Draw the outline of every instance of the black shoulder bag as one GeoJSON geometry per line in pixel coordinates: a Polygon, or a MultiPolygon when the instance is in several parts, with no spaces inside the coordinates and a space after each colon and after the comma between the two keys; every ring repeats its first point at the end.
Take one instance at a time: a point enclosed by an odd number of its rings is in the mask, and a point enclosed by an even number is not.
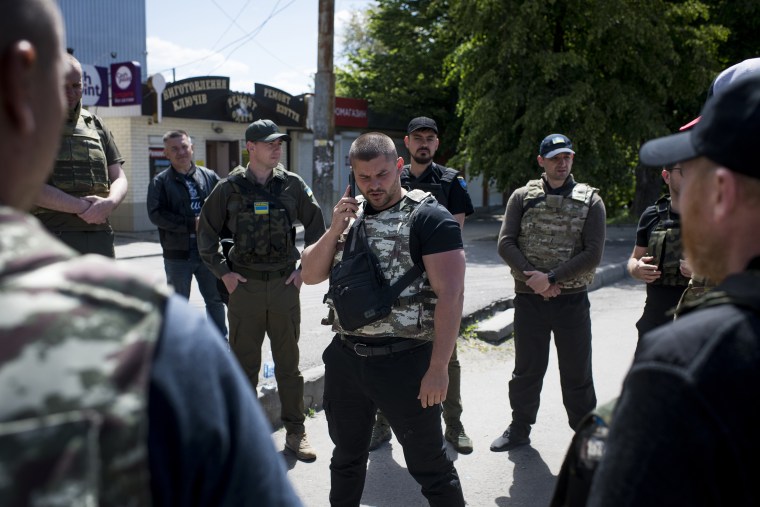
{"type": "Polygon", "coordinates": [[[388,283],[384,276],[378,260],[370,248],[366,235],[363,217],[352,224],[341,261],[334,266],[330,274],[330,286],[324,300],[331,299],[339,320],[341,328],[347,331],[352,331],[381,319],[389,315],[400,294],[407,286],[424,272],[424,268],[418,262],[392,285],[388,283]]]}

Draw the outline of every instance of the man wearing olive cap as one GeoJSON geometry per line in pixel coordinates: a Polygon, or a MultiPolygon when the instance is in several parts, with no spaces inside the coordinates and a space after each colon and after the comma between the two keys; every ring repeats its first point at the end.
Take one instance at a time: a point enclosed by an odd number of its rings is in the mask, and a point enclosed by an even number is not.
{"type": "Polygon", "coordinates": [[[662,166],[679,162],[684,172],[680,198],[683,242],[693,268],[719,284],[694,304],[685,306],[678,319],[643,336],[616,407],[605,454],[593,479],[588,506],[678,505],[759,505],[760,495],[753,472],[760,450],[760,405],[756,402],[760,394],[760,233],[760,163],[754,149],[760,136],[760,76],[739,79],[706,103],[699,122],[691,130],[645,143],[639,152],[643,165],[662,166]]]}
{"type": "Polygon", "coordinates": [[[250,159],[246,168],[239,166],[208,195],[200,214],[198,233],[198,248],[203,260],[214,274],[222,280],[229,294],[228,316],[230,345],[255,391],[261,364],[261,348],[265,334],[269,336],[279,395],[282,407],[281,418],[286,430],[286,447],[301,460],[310,461],[317,457],[309,444],[304,429],[303,378],[299,369],[300,299],[301,275],[295,264],[301,256],[295,246],[295,220],[304,225],[304,240],[306,247],[317,241],[325,231],[321,210],[311,190],[300,176],[284,169],[280,161],[284,141],[291,139],[270,120],[263,119],[251,123],[246,130],[246,146],[250,159]],[[235,242],[226,259],[219,243],[226,229],[231,232],[235,242]]]}

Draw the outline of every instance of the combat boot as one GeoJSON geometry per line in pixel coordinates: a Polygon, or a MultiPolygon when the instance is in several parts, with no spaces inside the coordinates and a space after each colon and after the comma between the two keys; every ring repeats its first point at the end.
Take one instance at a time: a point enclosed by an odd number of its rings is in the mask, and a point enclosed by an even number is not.
{"type": "Polygon", "coordinates": [[[306,433],[286,433],[285,448],[294,453],[299,460],[304,461],[313,461],[317,458],[316,453],[309,443],[307,439],[306,433]]]}
{"type": "Polygon", "coordinates": [[[378,448],[385,442],[390,441],[392,434],[391,429],[388,423],[380,420],[379,416],[373,427],[369,450],[372,451],[378,448]]]}
{"type": "Polygon", "coordinates": [[[446,441],[450,442],[456,451],[461,454],[469,454],[473,452],[473,444],[471,439],[466,434],[461,421],[457,421],[446,424],[445,437],[446,441]]]}

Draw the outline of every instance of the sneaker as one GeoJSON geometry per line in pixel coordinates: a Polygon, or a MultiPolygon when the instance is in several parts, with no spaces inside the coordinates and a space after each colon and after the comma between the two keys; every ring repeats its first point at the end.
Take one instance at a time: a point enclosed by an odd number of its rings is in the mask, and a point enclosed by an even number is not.
{"type": "Polygon", "coordinates": [[[381,422],[376,422],[373,427],[371,439],[369,449],[371,451],[375,450],[379,447],[385,442],[390,441],[392,434],[390,426],[381,422]]]}
{"type": "Polygon", "coordinates": [[[446,425],[446,429],[444,435],[446,441],[450,442],[456,451],[461,454],[469,454],[473,452],[473,446],[472,441],[466,434],[461,422],[457,421],[457,422],[446,425]]]}
{"type": "Polygon", "coordinates": [[[285,448],[294,453],[297,458],[302,461],[313,461],[317,458],[315,451],[308,442],[306,433],[296,434],[298,433],[286,433],[285,448]]]}
{"type": "Polygon", "coordinates": [[[520,446],[525,445],[530,443],[529,433],[531,428],[520,425],[516,425],[513,423],[508,427],[500,437],[493,441],[489,449],[494,452],[501,452],[510,450],[520,446]]]}

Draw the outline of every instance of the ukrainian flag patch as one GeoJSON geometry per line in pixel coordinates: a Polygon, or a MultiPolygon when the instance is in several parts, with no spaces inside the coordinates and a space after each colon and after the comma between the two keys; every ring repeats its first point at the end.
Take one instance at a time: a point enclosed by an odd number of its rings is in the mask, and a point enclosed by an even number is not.
{"type": "Polygon", "coordinates": [[[311,198],[313,195],[313,193],[311,189],[308,185],[305,185],[305,190],[308,197],[311,198]]]}
{"type": "Polygon", "coordinates": [[[263,201],[258,201],[254,202],[254,213],[258,215],[262,215],[269,214],[269,202],[263,201]]]}

